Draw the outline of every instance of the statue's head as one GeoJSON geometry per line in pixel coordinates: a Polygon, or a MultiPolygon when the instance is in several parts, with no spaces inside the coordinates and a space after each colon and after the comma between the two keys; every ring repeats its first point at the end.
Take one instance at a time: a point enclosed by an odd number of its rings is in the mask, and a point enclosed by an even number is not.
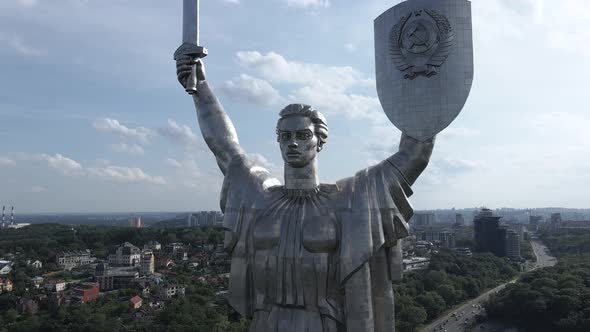
{"type": "Polygon", "coordinates": [[[279,118],[276,129],[277,139],[280,145],[281,152],[284,162],[293,167],[299,168],[307,165],[314,160],[327,140],[328,134],[328,129],[325,117],[319,112],[315,110],[310,106],[301,104],[290,104],[279,113],[279,118]]]}

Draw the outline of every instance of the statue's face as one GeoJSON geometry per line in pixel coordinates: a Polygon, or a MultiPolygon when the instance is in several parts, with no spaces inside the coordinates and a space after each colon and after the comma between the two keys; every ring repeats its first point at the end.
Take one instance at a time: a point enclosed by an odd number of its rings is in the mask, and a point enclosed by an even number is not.
{"type": "Polygon", "coordinates": [[[300,116],[291,116],[280,121],[278,132],[278,138],[282,155],[284,162],[293,167],[299,168],[308,165],[316,156],[318,152],[318,139],[314,133],[314,125],[308,117],[300,116]]]}

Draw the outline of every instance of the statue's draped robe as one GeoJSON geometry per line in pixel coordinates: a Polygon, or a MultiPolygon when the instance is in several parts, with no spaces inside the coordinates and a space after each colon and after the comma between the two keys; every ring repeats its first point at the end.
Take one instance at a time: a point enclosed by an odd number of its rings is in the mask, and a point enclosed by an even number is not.
{"type": "MultiPolygon", "coordinates": [[[[225,248],[232,255],[229,289],[229,302],[243,317],[254,318],[250,331],[346,331],[346,300],[354,304],[355,299],[348,299],[344,297],[346,284],[355,273],[368,264],[370,277],[362,281],[367,283],[364,296],[371,299],[368,309],[356,326],[372,326],[373,331],[393,331],[395,326],[392,280],[401,278],[401,239],[409,234],[407,222],[414,212],[407,199],[413,192],[401,173],[389,159],[359,172],[355,176],[338,181],[335,185],[321,185],[316,194],[303,198],[297,198],[297,192],[285,188],[263,168],[256,165],[245,155],[235,156],[226,173],[221,195],[221,208],[224,213],[223,225],[226,230],[225,248]],[[264,259],[257,250],[260,246],[258,230],[271,230],[277,227],[278,241],[290,242],[277,245],[282,256],[275,260],[272,267],[282,273],[265,282],[273,283],[271,294],[261,294],[261,281],[259,260],[264,259]],[[323,260],[324,254],[311,254],[307,251],[310,241],[305,237],[313,237],[314,232],[304,231],[307,223],[332,223],[328,220],[334,220],[337,247],[323,260]],[[308,275],[298,267],[308,256],[321,264],[329,265],[324,276],[328,285],[315,285],[320,296],[313,297],[314,304],[306,303],[311,297],[301,298],[302,288],[311,286],[300,280],[308,275]],[[283,282],[285,270],[289,277],[287,285],[283,282]],[[307,313],[300,313],[297,308],[307,308],[307,313]],[[301,250],[302,256],[297,256],[296,250],[301,250]],[[317,313],[309,312],[310,307],[315,309],[317,313]],[[271,224],[254,227],[266,222],[271,224]],[[295,255],[288,255],[290,249],[295,255]]],[[[319,234],[327,233],[324,226],[320,226],[319,234]]],[[[312,271],[318,272],[317,265],[312,271]]],[[[268,270],[268,262],[263,267],[268,270]]]]}

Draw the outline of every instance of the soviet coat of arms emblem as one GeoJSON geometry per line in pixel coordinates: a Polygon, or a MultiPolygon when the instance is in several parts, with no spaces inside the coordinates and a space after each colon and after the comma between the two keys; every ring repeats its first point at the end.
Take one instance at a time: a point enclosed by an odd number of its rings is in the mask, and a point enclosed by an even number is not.
{"type": "Polygon", "coordinates": [[[469,94],[473,78],[473,50],[471,12],[471,2],[467,0],[409,0],[404,1],[382,13],[374,22],[375,36],[375,61],[377,90],[379,99],[386,114],[393,124],[406,134],[424,142],[444,129],[457,117],[464,105],[469,94]]]}
{"type": "Polygon", "coordinates": [[[390,36],[390,47],[392,59],[399,70],[405,72],[404,79],[413,79],[420,75],[429,77],[437,74],[436,68],[441,66],[444,62],[449,54],[454,38],[454,32],[447,18],[434,10],[425,9],[413,12],[401,18],[399,22],[391,29],[390,36]]]}

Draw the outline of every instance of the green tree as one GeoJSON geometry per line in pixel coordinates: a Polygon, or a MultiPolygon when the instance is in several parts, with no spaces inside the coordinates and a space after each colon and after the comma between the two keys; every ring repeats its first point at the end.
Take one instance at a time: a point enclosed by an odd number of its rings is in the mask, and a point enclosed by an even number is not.
{"type": "Polygon", "coordinates": [[[3,316],[4,322],[8,323],[12,323],[16,321],[18,317],[18,314],[16,310],[14,309],[9,309],[5,311],[3,316]]]}

